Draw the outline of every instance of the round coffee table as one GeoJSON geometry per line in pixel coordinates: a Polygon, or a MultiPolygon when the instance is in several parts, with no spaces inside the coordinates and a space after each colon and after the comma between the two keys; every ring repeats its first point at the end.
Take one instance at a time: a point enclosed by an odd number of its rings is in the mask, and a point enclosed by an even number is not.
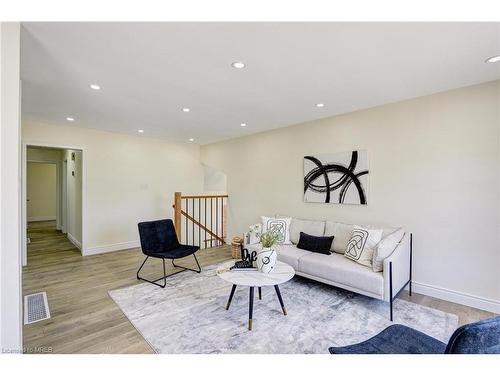
{"type": "Polygon", "coordinates": [[[278,284],[279,285],[293,278],[295,272],[293,268],[287,264],[279,261],[277,262],[273,272],[269,273],[265,273],[258,271],[230,271],[229,268],[234,265],[235,261],[234,260],[223,263],[217,268],[217,275],[229,283],[233,284],[227,304],[226,309],[228,311],[237,286],[244,286],[250,288],[249,301],[249,311],[248,330],[252,330],[253,301],[254,299],[254,288],[257,287],[259,294],[259,299],[261,299],[261,287],[266,286],[274,286],[278,298],[284,315],[287,315],[278,284]]]}

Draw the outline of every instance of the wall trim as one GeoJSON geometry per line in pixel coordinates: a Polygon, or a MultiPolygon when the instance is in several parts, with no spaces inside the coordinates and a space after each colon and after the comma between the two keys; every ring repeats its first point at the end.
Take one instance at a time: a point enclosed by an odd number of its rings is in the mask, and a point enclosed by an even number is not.
{"type": "Polygon", "coordinates": [[[125,250],[140,247],[140,242],[137,240],[133,241],[119,243],[111,244],[97,246],[86,248],[82,251],[82,255],[85,256],[93,255],[111,252],[116,251],[125,250]]]}
{"type": "Polygon", "coordinates": [[[414,292],[451,302],[495,313],[500,315],[500,301],[492,299],[452,290],[427,284],[413,281],[412,284],[414,292]]]}
{"type": "Polygon", "coordinates": [[[54,221],[56,220],[56,216],[40,216],[38,217],[28,217],[28,222],[49,221],[54,221]]]}
{"type": "Polygon", "coordinates": [[[72,242],[81,252],[82,250],[82,246],[80,242],[71,234],[68,231],[67,236],[67,237],[71,243],[72,242]]]}

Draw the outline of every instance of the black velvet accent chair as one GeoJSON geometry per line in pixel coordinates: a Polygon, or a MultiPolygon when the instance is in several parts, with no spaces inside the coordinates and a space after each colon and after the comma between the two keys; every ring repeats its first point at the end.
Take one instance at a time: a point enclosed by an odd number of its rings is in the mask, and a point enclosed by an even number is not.
{"type": "Polygon", "coordinates": [[[187,270],[193,271],[199,273],[201,272],[201,268],[195,254],[199,250],[198,246],[183,245],[179,243],[176,233],[174,225],[171,219],[160,220],[140,223],[138,225],[142,251],[147,256],[137,272],[137,279],[149,282],[163,288],[166,286],[166,278],[187,270]],[[154,280],[148,280],[139,276],[139,273],[149,257],[162,259],[163,265],[163,272],[164,276],[154,280]],[[193,269],[180,266],[175,264],[174,260],[185,257],[193,255],[197,265],[198,269],[193,269]],[[166,276],[165,259],[170,259],[174,267],[183,269],[180,271],[166,276]],[[163,285],[157,282],[163,279],[163,285]]]}
{"type": "Polygon", "coordinates": [[[328,351],[332,354],[500,354],[500,317],[496,317],[461,326],[455,331],[447,343],[442,342],[421,332],[405,326],[397,324],[390,326],[375,336],[363,342],[342,347],[330,347],[328,351]]]}

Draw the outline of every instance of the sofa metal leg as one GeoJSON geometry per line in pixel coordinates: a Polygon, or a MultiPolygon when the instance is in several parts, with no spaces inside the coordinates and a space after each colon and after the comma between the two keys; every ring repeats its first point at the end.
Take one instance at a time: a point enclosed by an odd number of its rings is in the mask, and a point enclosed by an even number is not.
{"type": "Polygon", "coordinates": [[[393,300],[391,300],[390,303],[390,320],[392,323],[393,319],[393,300]]]}
{"type": "Polygon", "coordinates": [[[392,323],[393,319],[393,290],[392,271],[392,262],[389,262],[389,286],[390,290],[389,293],[390,311],[390,320],[392,323]]]}
{"type": "Polygon", "coordinates": [[[412,233],[410,233],[410,261],[409,280],[409,296],[413,295],[412,294],[412,266],[413,250],[412,233]]]}

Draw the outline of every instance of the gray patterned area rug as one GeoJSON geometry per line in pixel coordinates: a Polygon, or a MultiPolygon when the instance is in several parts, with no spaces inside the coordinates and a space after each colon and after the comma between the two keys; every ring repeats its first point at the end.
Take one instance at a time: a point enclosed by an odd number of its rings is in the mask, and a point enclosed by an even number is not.
{"type": "MultiPolygon", "coordinates": [[[[288,315],[284,316],[273,287],[263,287],[261,301],[255,292],[253,331],[247,331],[249,288],[237,287],[230,309],[225,309],[231,286],[216,275],[216,266],[204,268],[203,273],[183,272],[167,280],[167,285],[164,289],[145,283],[109,292],[110,296],[118,305],[127,317],[157,353],[328,353],[328,347],[347,345],[362,341],[376,334],[390,325],[388,303],[369,298],[337,288],[296,276],[280,287],[288,315]]],[[[457,327],[458,321],[457,316],[398,299],[394,306],[395,323],[403,324],[417,329],[445,342],[457,327]]]]}

